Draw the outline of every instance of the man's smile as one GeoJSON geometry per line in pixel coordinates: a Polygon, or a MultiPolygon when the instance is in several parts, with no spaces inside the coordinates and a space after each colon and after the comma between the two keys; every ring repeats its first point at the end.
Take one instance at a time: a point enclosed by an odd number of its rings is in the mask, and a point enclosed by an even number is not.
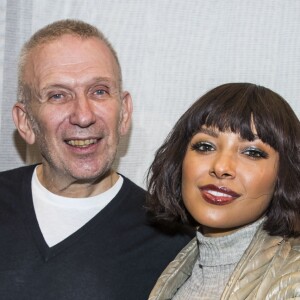
{"type": "Polygon", "coordinates": [[[74,139],[66,141],[67,144],[72,146],[79,147],[88,147],[90,145],[95,144],[99,141],[96,139],[74,139]]]}

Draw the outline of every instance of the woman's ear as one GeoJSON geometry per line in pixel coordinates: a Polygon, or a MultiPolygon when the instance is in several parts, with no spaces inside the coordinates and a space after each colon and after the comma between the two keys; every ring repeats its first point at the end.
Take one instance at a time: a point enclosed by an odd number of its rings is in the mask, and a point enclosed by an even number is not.
{"type": "Polygon", "coordinates": [[[16,127],[19,133],[24,140],[29,144],[34,144],[35,140],[35,135],[33,131],[25,105],[19,102],[14,105],[12,112],[13,119],[16,127]]]}

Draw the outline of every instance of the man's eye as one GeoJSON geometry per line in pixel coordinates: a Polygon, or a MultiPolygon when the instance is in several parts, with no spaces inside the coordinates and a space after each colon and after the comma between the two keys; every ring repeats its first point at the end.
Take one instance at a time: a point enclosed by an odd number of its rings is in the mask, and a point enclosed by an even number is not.
{"type": "Polygon", "coordinates": [[[250,148],[243,150],[243,152],[242,153],[252,158],[256,159],[263,158],[267,158],[268,156],[268,154],[266,152],[256,148],[250,148]]]}
{"type": "Polygon", "coordinates": [[[194,143],[191,147],[192,150],[199,152],[209,152],[214,150],[215,148],[211,143],[205,142],[196,142],[198,143],[194,143]]]}
{"type": "Polygon", "coordinates": [[[55,100],[59,100],[63,98],[63,94],[58,93],[53,95],[52,96],[51,94],[50,99],[55,100]]]}
{"type": "Polygon", "coordinates": [[[104,95],[108,92],[107,91],[103,89],[99,89],[95,91],[94,94],[99,95],[104,95]]]}

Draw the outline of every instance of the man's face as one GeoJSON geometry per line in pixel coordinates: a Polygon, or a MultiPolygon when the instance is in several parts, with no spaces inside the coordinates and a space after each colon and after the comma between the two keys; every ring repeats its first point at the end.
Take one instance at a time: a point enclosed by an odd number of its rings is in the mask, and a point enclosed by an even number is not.
{"type": "MultiPolygon", "coordinates": [[[[24,75],[25,81],[31,88],[33,96],[29,103],[27,110],[30,116],[30,122],[32,129],[33,141],[26,141],[31,143],[36,142],[42,155],[44,173],[66,181],[93,181],[106,174],[110,168],[115,156],[120,135],[126,134],[129,126],[131,114],[131,99],[129,93],[121,93],[119,85],[118,67],[109,49],[103,42],[96,38],[83,39],[70,35],[64,35],[58,39],[38,47],[32,51],[24,75]]],[[[46,178],[50,181],[54,178],[46,178]]]]}

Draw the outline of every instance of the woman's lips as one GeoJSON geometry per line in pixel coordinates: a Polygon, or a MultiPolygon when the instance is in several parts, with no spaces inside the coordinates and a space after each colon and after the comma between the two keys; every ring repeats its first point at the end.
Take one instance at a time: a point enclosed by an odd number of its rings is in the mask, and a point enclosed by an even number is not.
{"type": "Polygon", "coordinates": [[[232,202],[239,197],[240,197],[240,195],[225,187],[218,187],[214,185],[208,185],[200,187],[200,189],[203,199],[207,202],[211,204],[218,205],[226,205],[232,202]]]}

